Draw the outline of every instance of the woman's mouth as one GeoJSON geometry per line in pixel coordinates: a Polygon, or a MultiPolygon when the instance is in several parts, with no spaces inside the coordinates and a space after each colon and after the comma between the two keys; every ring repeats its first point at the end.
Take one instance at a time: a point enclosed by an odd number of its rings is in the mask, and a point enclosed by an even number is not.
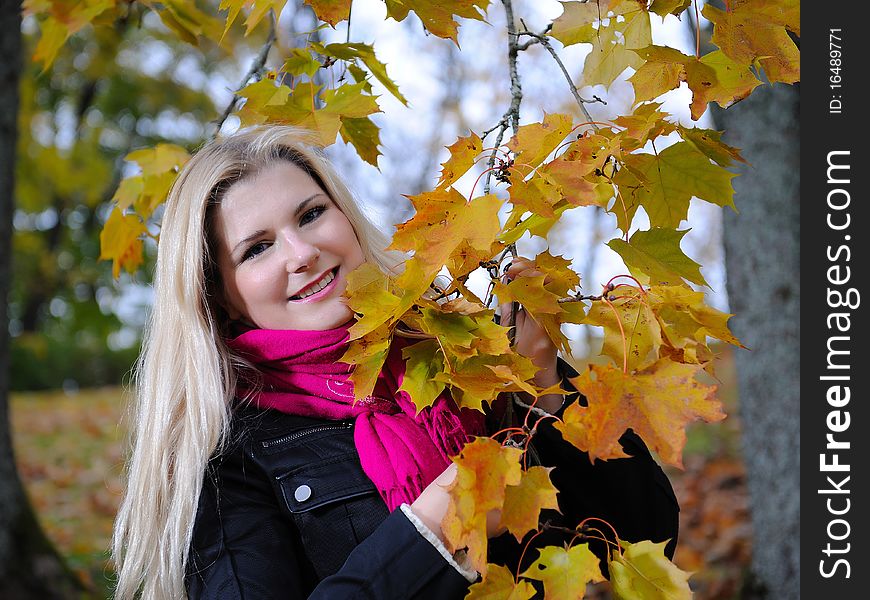
{"type": "Polygon", "coordinates": [[[335,267],[313,284],[305,288],[299,293],[289,298],[288,301],[299,302],[315,301],[329,294],[336,284],[338,271],[339,267],[335,267]]]}

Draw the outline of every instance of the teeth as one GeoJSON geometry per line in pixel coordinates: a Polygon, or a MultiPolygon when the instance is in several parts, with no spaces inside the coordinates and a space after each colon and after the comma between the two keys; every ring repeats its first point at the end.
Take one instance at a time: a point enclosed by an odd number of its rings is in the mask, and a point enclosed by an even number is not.
{"type": "Polygon", "coordinates": [[[304,292],[298,295],[291,298],[292,299],[303,299],[320,291],[332,282],[335,277],[334,271],[331,271],[317,283],[313,286],[308,289],[304,292]]]}

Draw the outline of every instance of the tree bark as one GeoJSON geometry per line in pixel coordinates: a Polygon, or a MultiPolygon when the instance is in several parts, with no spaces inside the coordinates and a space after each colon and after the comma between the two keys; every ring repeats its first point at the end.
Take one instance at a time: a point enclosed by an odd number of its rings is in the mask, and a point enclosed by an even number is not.
{"type": "Polygon", "coordinates": [[[11,439],[8,398],[9,368],[8,299],[11,280],[12,222],[14,207],[14,174],[17,132],[18,86],[22,70],[21,1],[0,1],[0,84],[0,199],[0,598],[11,600],[37,598],[78,598],[81,594],[82,586],[67,568],[42,531],[25,493],[15,465],[11,439]]]}
{"type": "Polygon", "coordinates": [[[726,142],[742,149],[743,157],[752,164],[739,166],[734,180],[735,202],[740,214],[725,210],[724,239],[727,282],[732,330],[750,350],[736,351],[740,411],[754,534],[752,569],[771,599],[788,600],[799,598],[799,542],[800,395],[799,380],[800,361],[799,186],[799,87],[769,84],[756,89],[749,98],[725,110],[715,110],[714,119],[726,142]]]}

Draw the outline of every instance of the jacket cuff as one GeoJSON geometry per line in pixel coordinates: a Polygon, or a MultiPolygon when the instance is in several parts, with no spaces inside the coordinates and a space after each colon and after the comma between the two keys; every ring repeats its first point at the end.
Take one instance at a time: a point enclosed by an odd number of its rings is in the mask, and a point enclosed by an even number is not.
{"type": "Polygon", "coordinates": [[[417,530],[439,553],[448,563],[452,567],[468,581],[473,584],[477,579],[479,575],[477,571],[470,565],[470,561],[465,550],[460,550],[452,555],[437,535],[429,529],[413,511],[409,504],[402,504],[400,508],[402,512],[414,526],[417,530]]]}

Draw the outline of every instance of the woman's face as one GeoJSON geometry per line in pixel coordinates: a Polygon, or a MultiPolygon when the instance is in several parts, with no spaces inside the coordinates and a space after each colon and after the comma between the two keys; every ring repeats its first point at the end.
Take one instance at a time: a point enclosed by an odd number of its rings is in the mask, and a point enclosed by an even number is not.
{"type": "Polygon", "coordinates": [[[364,255],[350,222],[319,185],[304,171],[291,162],[277,161],[251,178],[240,181],[229,188],[217,208],[213,223],[218,265],[223,287],[222,303],[231,318],[262,329],[328,330],[350,321],[353,314],[341,296],[346,287],[347,274],[364,262],[364,255]]]}

